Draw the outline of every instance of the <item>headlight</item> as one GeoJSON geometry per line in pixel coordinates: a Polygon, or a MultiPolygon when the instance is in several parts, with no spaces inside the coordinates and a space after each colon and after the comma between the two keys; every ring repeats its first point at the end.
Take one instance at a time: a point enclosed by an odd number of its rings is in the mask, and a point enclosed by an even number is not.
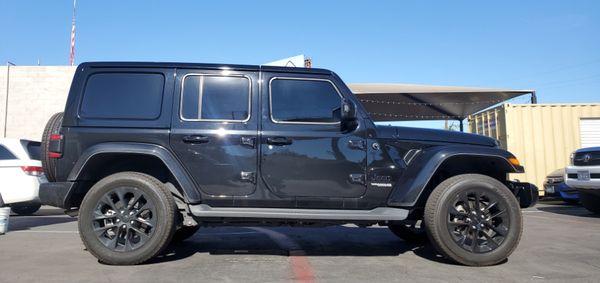
{"type": "Polygon", "coordinates": [[[564,182],[564,177],[560,176],[556,176],[554,177],[549,177],[546,179],[546,183],[549,184],[561,183],[564,182]]]}
{"type": "Polygon", "coordinates": [[[570,165],[574,165],[574,162],[575,152],[572,152],[570,155],[570,165]]]}

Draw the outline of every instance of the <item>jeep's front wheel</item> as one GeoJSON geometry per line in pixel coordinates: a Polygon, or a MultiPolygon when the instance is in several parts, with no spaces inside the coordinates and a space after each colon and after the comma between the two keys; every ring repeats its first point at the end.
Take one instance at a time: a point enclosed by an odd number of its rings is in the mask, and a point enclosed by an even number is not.
{"type": "Polygon", "coordinates": [[[502,262],[512,253],[519,243],[522,232],[522,217],[518,201],[508,188],[496,179],[481,174],[464,174],[449,178],[438,185],[428,198],[425,209],[425,227],[430,240],[436,249],[444,256],[461,264],[472,266],[483,266],[492,265],[502,262]]]}
{"type": "Polygon", "coordinates": [[[123,172],[108,176],[96,183],[89,191],[84,198],[80,208],[79,219],[79,229],[82,240],[87,249],[103,263],[119,265],[132,265],[144,262],[160,253],[169,243],[176,229],[175,215],[176,211],[175,202],[168,188],[158,180],[148,175],[135,172],[123,172]]]}

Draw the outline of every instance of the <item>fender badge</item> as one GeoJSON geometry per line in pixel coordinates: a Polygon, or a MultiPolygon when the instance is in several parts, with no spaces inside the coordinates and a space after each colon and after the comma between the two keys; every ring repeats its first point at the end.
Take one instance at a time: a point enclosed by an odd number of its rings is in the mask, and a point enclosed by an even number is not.
{"type": "Polygon", "coordinates": [[[391,188],[392,186],[392,184],[390,183],[370,183],[371,186],[378,187],[391,188]]]}

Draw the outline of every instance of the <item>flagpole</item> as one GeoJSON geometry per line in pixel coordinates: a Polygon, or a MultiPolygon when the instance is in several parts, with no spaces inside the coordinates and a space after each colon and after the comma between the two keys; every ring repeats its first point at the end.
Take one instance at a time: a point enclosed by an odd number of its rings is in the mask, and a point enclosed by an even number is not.
{"type": "Polygon", "coordinates": [[[72,23],[71,37],[70,46],[70,54],[69,61],[71,66],[75,65],[74,64],[75,54],[75,41],[76,21],[76,4],[77,0],[74,0],[73,3],[72,23]]]}

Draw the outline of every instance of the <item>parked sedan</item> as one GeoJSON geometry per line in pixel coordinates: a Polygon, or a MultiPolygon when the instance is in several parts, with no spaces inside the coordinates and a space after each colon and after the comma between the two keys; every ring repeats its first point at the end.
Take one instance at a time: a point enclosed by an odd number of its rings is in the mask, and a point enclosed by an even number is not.
{"type": "Polygon", "coordinates": [[[0,139],[0,207],[5,206],[10,206],[13,212],[19,214],[31,214],[36,212],[41,206],[38,195],[39,185],[47,181],[43,173],[40,158],[40,143],[35,141],[14,139],[0,139]]]}
{"type": "Polygon", "coordinates": [[[563,168],[554,171],[547,176],[544,185],[545,197],[558,197],[567,203],[574,204],[579,202],[579,194],[577,190],[568,186],[565,182],[564,175],[565,177],[565,169],[563,168]]]}

